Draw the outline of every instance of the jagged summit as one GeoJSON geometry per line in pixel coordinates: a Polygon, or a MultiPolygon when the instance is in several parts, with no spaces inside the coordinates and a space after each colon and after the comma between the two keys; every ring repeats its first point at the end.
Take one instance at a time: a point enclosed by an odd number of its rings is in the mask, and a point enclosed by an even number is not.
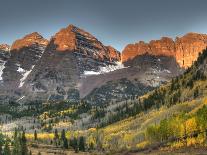
{"type": "Polygon", "coordinates": [[[104,46],[99,40],[89,33],[84,30],[72,25],[67,26],[69,27],[63,28],[58,32],[55,35],[51,40],[56,46],[56,50],[61,52],[65,51],[70,52],[74,52],[79,53],[82,55],[88,56],[91,57],[96,60],[105,61],[120,61],[120,54],[118,51],[111,47],[104,46]]]}
{"type": "Polygon", "coordinates": [[[12,50],[18,50],[24,47],[26,47],[30,46],[34,44],[38,44],[46,46],[48,44],[48,40],[44,38],[37,32],[33,32],[33,33],[25,35],[23,38],[17,40],[12,44],[11,49],[12,50]]]}
{"type": "Polygon", "coordinates": [[[163,37],[159,40],[153,40],[148,43],[141,41],[137,43],[133,44],[128,44],[125,48],[122,53],[123,62],[126,62],[131,60],[140,55],[146,54],[147,53],[151,55],[154,55],[171,56],[175,58],[180,67],[185,68],[190,67],[192,64],[197,58],[199,54],[202,50],[206,48],[207,44],[207,36],[206,34],[202,34],[190,32],[185,35],[181,37],[176,37],[175,41],[171,38],[167,37],[163,37]]]}
{"type": "Polygon", "coordinates": [[[58,31],[52,39],[54,40],[55,45],[58,45],[57,50],[61,51],[65,51],[67,50],[71,51],[72,50],[76,50],[78,45],[77,43],[78,35],[82,35],[83,36],[87,39],[96,40],[97,42],[97,40],[94,36],[87,32],[71,24],[65,28],[62,28],[59,32],[58,31]]]}
{"type": "MultiPolygon", "coordinates": [[[[20,101],[19,99],[27,101],[32,100],[63,100],[67,99],[72,100],[78,100],[91,93],[95,89],[105,90],[108,86],[108,81],[113,81],[114,85],[110,85],[111,91],[118,92],[111,96],[103,96],[102,91],[96,91],[97,96],[102,96],[101,98],[115,99],[117,98],[126,97],[126,94],[130,96],[131,91],[130,87],[133,86],[138,91],[142,93],[141,87],[146,88],[147,91],[152,88],[156,87],[182,72],[180,66],[184,67],[189,66],[196,60],[199,52],[206,47],[206,35],[202,35],[194,33],[189,33],[182,37],[178,37],[174,40],[168,37],[163,37],[159,40],[153,40],[148,43],[141,41],[137,43],[127,45],[122,54],[111,46],[106,46],[90,33],[73,25],[69,25],[59,30],[49,41],[43,38],[38,32],[34,32],[23,37],[15,41],[12,46],[10,52],[2,52],[2,60],[0,74],[2,86],[0,93],[4,95],[0,99],[9,98],[20,101]],[[126,63],[131,59],[132,62],[126,63]]],[[[1,45],[5,49],[10,47],[1,45]]]]}
{"type": "Polygon", "coordinates": [[[9,51],[10,49],[10,45],[6,44],[0,44],[0,50],[5,51],[9,51]]]}

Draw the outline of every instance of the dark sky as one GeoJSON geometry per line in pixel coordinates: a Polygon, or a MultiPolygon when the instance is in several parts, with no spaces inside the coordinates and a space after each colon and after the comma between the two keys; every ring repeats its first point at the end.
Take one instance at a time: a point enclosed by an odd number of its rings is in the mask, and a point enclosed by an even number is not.
{"type": "Polygon", "coordinates": [[[6,43],[11,44],[15,39],[23,37],[26,34],[36,31],[41,33],[44,37],[49,39],[54,34],[61,28],[65,27],[70,24],[73,24],[91,33],[106,45],[111,45],[120,50],[122,50],[126,44],[137,42],[141,40],[148,41],[152,39],[158,39],[162,36],[169,36],[171,37],[180,36],[188,32],[192,32],[207,33],[207,0],[0,0],[0,43],[6,43]]]}

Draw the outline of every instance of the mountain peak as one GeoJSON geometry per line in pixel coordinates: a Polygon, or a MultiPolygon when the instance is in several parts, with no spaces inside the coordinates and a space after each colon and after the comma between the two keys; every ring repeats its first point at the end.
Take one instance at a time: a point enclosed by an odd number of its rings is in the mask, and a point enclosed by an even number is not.
{"type": "Polygon", "coordinates": [[[37,32],[32,32],[32,33],[25,35],[24,38],[35,38],[42,39],[43,37],[37,32]]]}
{"type": "Polygon", "coordinates": [[[46,46],[48,44],[48,40],[47,40],[41,36],[38,32],[34,32],[26,35],[22,38],[15,41],[12,45],[11,50],[18,50],[24,47],[26,47],[30,46],[34,44],[40,44],[46,46]]]}
{"type": "Polygon", "coordinates": [[[7,51],[11,50],[10,49],[10,46],[7,44],[0,44],[0,50],[7,51]]]}
{"type": "Polygon", "coordinates": [[[176,37],[175,41],[172,39],[167,37],[163,37],[159,40],[152,40],[148,43],[141,42],[133,44],[130,44],[126,46],[122,53],[123,62],[125,62],[136,57],[137,56],[142,55],[147,53],[151,55],[152,55],[173,56],[177,61],[177,62],[180,66],[181,67],[186,68],[191,66],[193,62],[197,59],[199,52],[203,52],[201,51],[206,48],[207,44],[207,36],[206,34],[202,34],[191,32],[190,32],[181,37],[176,37]]]}
{"type": "Polygon", "coordinates": [[[77,49],[76,48],[76,36],[74,32],[73,31],[77,28],[73,25],[69,25],[68,27],[64,28],[63,28],[58,32],[57,32],[53,38],[55,45],[57,45],[57,50],[60,51],[64,51],[69,50],[69,51],[77,49]]]}
{"type": "Polygon", "coordinates": [[[77,49],[77,39],[81,37],[83,37],[89,40],[93,40],[98,41],[94,36],[87,32],[82,29],[79,28],[71,24],[66,27],[67,28],[63,28],[58,32],[57,32],[53,38],[55,45],[57,45],[57,50],[60,51],[73,51],[77,49]]]}

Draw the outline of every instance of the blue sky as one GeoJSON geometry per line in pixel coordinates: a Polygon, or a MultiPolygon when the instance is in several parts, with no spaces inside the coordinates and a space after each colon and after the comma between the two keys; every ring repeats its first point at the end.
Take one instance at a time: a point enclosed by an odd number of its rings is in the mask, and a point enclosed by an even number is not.
{"type": "Polygon", "coordinates": [[[148,41],[154,39],[158,39],[163,36],[167,36],[171,37],[180,36],[188,32],[192,32],[207,33],[207,0],[0,0],[1,3],[0,8],[0,43],[6,43],[11,44],[15,40],[22,37],[27,34],[33,32],[38,32],[48,39],[62,28],[70,24],[75,25],[91,33],[106,45],[110,45],[121,51],[128,44],[137,42],[141,40],[148,41]]]}

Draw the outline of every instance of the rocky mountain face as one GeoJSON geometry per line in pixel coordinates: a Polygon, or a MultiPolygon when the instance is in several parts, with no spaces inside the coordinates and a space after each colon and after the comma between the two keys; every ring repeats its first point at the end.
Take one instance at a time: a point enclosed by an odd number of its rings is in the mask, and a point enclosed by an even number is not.
{"type": "Polygon", "coordinates": [[[3,84],[1,90],[1,99],[4,100],[7,98],[10,99],[16,96],[20,95],[19,89],[23,86],[24,82],[38,61],[41,57],[48,43],[48,41],[42,37],[42,36],[35,32],[25,36],[25,37],[14,42],[10,50],[10,57],[5,63],[3,72],[2,77],[3,84]]]}
{"type": "Polygon", "coordinates": [[[159,40],[154,40],[149,43],[140,42],[135,44],[131,44],[127,45],[122,54],[111,46],[105,46],[91,34],[83,30],[72,25],[62,29],[58,32],[48,41],[36,32],[27,35],[21,39],[17,40],[12,44],[11,48],[7,45],[0,45],[0,68],[1,80],[0,99],[3,101],[10,100],[18,102],[25,102],[37,100],[46,101],[70,100],[75,101],[83,99],[91,103],[107,103],[113,100],[123,100],[141,95],[168,81],[174,77],[182,73],[184,69],[188,67],[197,59],[198,55],[206,46],[207,36],[194,33],[190,33],[174,41],[170,38],[164,37],[159,40]]]}
{"type": "Polygon", "coordinates": [[[0,50],[3,51],[7,51],[7,53],[10,49],[10,46],[6,44],[0,44],[0,50]]]}
{"type": "Polygon", "coordinates": [[[10,56],[10,51],[9,53],[10,46],[6,44],[0,44],[0,80],[2,84],[2,79],[3,69],[4,71],[6,61],[8,60],[10,56]]]}
{"type": "Polygon", "coordinates": [[[21,90],[21,94],[24,94],[24,99],[49,100],[80,100],[79,94],[80,80],[86,71],[95,72],[99,72],[100,68],[109,65],[115,65],[115,61],[120,61],[120,53],[113,48],[105,46],[93,36],[87,32],[72,25],[70,25],[66,28],[62,29],[52,37],[47,46],[43,54],[38,62],[34,67],[30,74],[22,86],[21,90]]]}
{"type": "Polygon", "coordinates": [[[87,101],[92,102],[94,100],[100,102],[98,103],[108,102],[114,98],[122,100],[127,98],[134,97],[137,95],[142,95],[148,91],[153,89],[168,81],[174,77],[182,74],[185,69],[191,66],[193,62],[197,60],[199,53],[205,49],[207,45],[207,35],[203,34],[192,33],[188,33],[182,37],[178,37],[174,40],[168,37],[164,37],[159,40],[153,40],[148,43],[141,41],[135,44],[130,44],[126,46],[122,53],[122,61],[125,67],[124,69],[119,70],[115,72],[108,73],[107,75],[99,77],[97,80],[95,76],[86,78],[85,82],[83,82],[84,88],[89,88],[98,83],[93,91],[85,95],[80,91],[87,101]],[[135,94],[134,94],[128,90],[131,88],[135,94]],[[109,91],[113,93],[107,94],[109,91]],[[108,88],[108,91],[105,89],[108,88]]]}
{"type": "MultiPolygon", "coordinates": [[[[94,103],[94,101],[98,103],[107,103],[113,100],[120,101],[128,99],[137,97],[144,94],[149,91],[167,82],[174,77],[181,74],[183,70],[176,61],[174,57],[164,56],[156,56],[148,54],[138,56],[129,62],[125,64],[128,67],[111,72],[107,73],[103,75],[90,76],[85,78],[83,84],[82,88],[88,89],[94,85],[96,85],[92,91],[85,91],[90,93],[82,97],[89,102],[94,103]]],[[[80,95],[84,94],[84,92],[80,91],[80,95]]]]}
{"type": "Polygon", "coordinates": [[[165,56],[171,56],[175,58],[180,67],[185,68],[187,68],[191,66],[194,61],[196,61],[197,58],[200,52],[206,48],[207,44],[207,35],[203,34],[192,33],[188,33],[182,37],[177,37],[174,42],[174,40],[170,38],[166,37],[164,37],[159,40],[153,40],[148,43],[141,41],[139,43],[131,44],[127,45],[123,51],[122,54],[122,62],[125,63],[131,60],[137,56],[147,53],[151,55],[160,56],[158,55],[165,56]]]}

